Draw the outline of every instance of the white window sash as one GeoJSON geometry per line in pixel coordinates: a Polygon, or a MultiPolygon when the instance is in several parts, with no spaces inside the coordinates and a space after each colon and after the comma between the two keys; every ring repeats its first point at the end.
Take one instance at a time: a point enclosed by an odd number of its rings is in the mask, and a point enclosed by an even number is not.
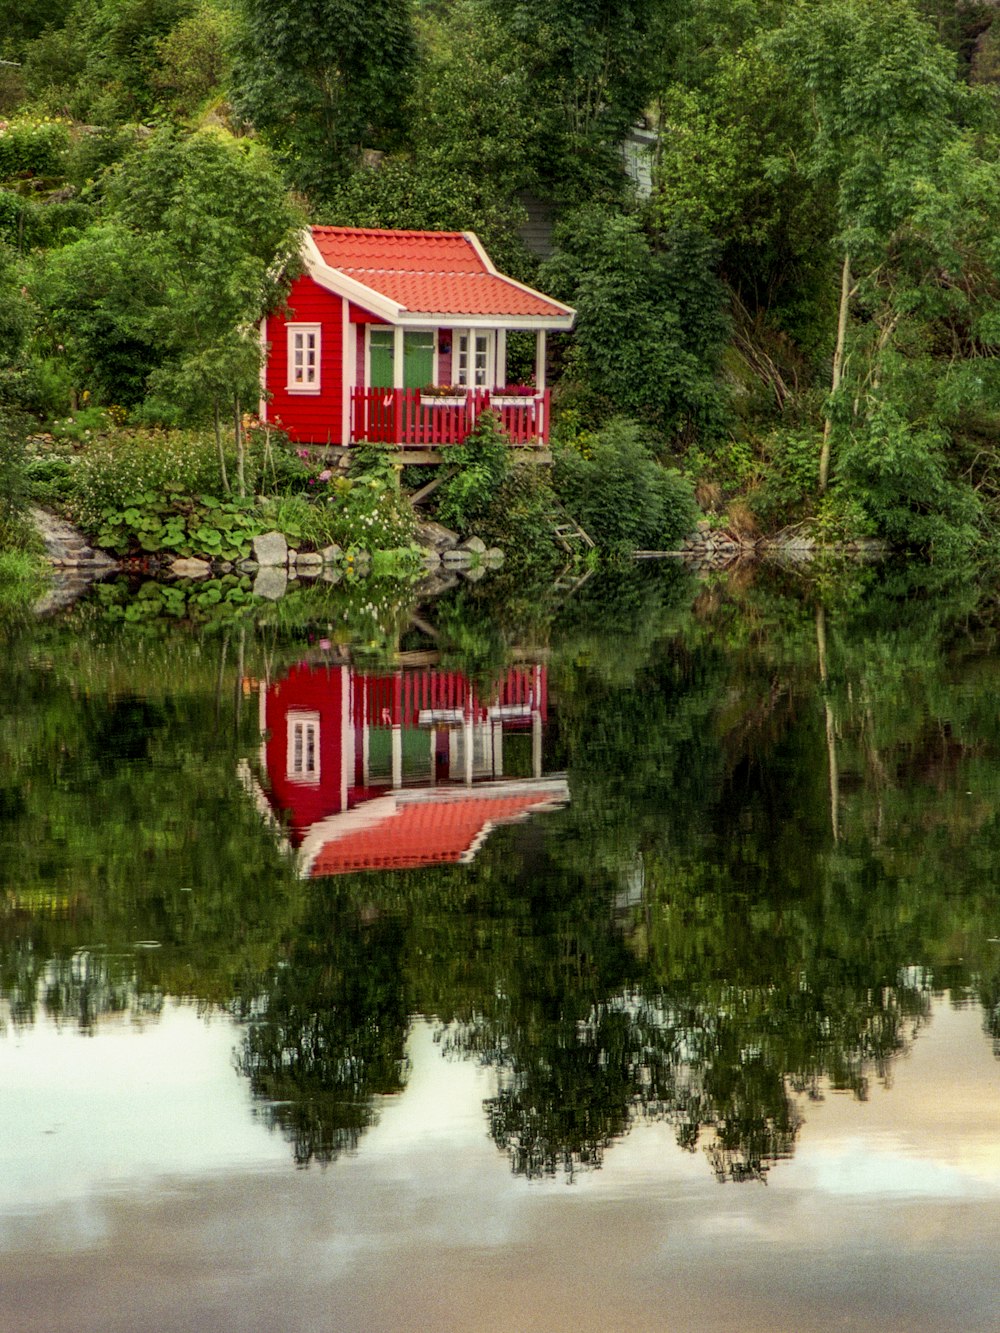
{"type": "Polygon", "coordinates": [[[289,324],[287,328],[288,342],[288,363],[287,390],[291,393],[319,393],[321,386],[321,326],[317,324],[289,324]]]}

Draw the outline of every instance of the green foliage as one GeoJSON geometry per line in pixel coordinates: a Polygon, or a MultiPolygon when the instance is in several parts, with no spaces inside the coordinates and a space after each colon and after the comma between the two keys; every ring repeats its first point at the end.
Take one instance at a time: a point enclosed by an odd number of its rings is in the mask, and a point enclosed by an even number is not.
{"type": "Polygon", "coordinates": [[[192,13],[184,16],[158,43],[158,63],[152,77],[153,84],[167,102],[172,115],[190,118],[214,95],[218,94],[228,77],[232,61],[231,50],[236,30],[236,11],[214,0],[204,0],[192,13]]]}
{"type": "Polygon", "coordinates": [[[497,491],[509,477],[512,465],[510,442],[493,413],[486,413],[480,417],[475,430],[462,445],[449,448],[447,458],[449,467],[458,467],[456,475],[446,480],[439,489],[437,499],[437,512],[441,522],[464,533],[470,532],[491,506],[497,491]]]}
{"type": "Polygon", "coordinates": [[[233,79],[233,105],[278,151],[295,186],[319,201],[329,196],[365,148],[382,148],[398,127],[415,51],[409,0],[372,0],[360,7],[351,0],[321,0],[307,9],[288,0],[243,0],[243,22],[233,79]]]}
{"type": "Polygon", "coordinates": [[[189,433],[120,431],[95,440],[78,458],[73,469],[71,508],[75,518],[88,532],[96,532],[106,510],[122,513],[129,509],[138,497],[150,494],[157,498],[168,489],[178,495],[220,494],[222,490],[220,467],[213,443],[208,437],[189,433]]]}
{"type": "Polygon", "coordinates": [[[532,121],[529,145],[533,178],[546,196],[571,203],[618,195],[624,190],[619,147],[626,133],[645,110],[651,89],[651,70],[648,52],[656,6],[651,0],[531,0],[486,0],[484,8],[500,17],[513,50],[508,69],[523,71],[526,107],[532,121]]]}
{"type": "Polygon", "coordinates": [[[613,554],[639,549],[673,549],[692,529],[698,516],[690,484],[675,471],[662,467],[642,440],[642,427],[626,419],[617,419],[589,438],[586,458],[580,451],[570,448],[559,449],[554,455],[553,480],[557,495],[601,549],[613,554]]]}
{"type": "Polygon", "coordinates": [[[60,173],[69,143],[69,129],[65,121],[56,119],[37,119],[24,117],[0,125],[0,181],[9,181],[15,177],[53,177],[60,173]]]}
{"type": "Polygon", "coordinates": [[[543,266],[542,282],[577,309],[576,331],[570,354],[570,374],[581,380],[588,392],[604,397],[616,411],[640,417],[665,435],[673,436],[697,426],[711,430],[719,421],[723,405],[716,373],[726,331],[722,289],[712,271],[713,247],[706,235],[689,230],[674,233],[655,249],[636,218],[591,208],[578,210],[559,227],[557,253],[543,266]]]}
{"type": "Polygon", "coordinates": [[[0,404],[0,550],[23,547],[28,540],[29,526],[26,516],[28,485],[24,442],[27,423],[23,417],[0,404]]]}
{"type": "Polygon", "coordinates": [[[877,530],[898,546],[944,559],[967,555],[974,546],[981,503],[969,485],[948,475],[947,438],[939,431],[911,426],[892,405],[886,404],[873,411],[865,430],[855,431],[841,450],[837,489],[853,497],[867,513],[877,530]]]}

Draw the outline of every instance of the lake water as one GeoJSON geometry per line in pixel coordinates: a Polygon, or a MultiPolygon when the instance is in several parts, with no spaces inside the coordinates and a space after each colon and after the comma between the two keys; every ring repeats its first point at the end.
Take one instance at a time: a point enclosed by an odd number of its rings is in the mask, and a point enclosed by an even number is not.
{"type": "Polygon", "coordinates": [[[989,588],[911,567],[815,574],[759,569],[701,576],[673,565],[596,574],[573,592],[533,589],[505,576],[457,587],[426,604],[377,582],[300,589],[273,606],[254,603],[237,582],[168,593],[151,585],[105,585],[63,614],[0,625],[0,1326],[5,1333],[358,1330],[982,1331],[1000,1329],[1000,610],[989,588]]]}

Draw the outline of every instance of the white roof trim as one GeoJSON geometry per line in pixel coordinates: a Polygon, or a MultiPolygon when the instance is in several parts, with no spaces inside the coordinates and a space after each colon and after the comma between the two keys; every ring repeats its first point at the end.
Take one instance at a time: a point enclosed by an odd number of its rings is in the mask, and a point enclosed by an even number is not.
{"type": "Polygon", "coordinates": [[[327,264],[323,258],[310,233],[306,231],[303,250],[308,275],[321,286],[335,294],[362,305],[373,313],[381,316],[391,323],[397,322],[405,310],[402,306],[327,264]]]}
{"type": "Polygon", "coordinates": [[[462,232],[463,235],[484,263],[491,274],[499,277],[512,286],[525,293],[547,302],[556,307],[572,320],[575,316],[575,309],[528,285],[520,282],[504,274],[499,273],[476,234],[472,232],[462,232]]]}

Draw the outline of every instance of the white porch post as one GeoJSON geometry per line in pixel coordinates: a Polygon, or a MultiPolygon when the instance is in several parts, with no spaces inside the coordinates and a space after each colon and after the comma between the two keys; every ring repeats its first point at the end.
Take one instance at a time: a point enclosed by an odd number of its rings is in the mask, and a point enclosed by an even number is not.
{"type": "Polygon", "coordinates": [[[392,785],[393,789],[399,789],[402,785],[402,729],[400,725],[393,725],[391,731],[391,743],[392,785]]]}
{"type": "Polygon", "coordinates": [[[536,331],[535,383],[536,387],[536,393],[542,393],[545,388],[546,346],[546,331],[543,327],[536,331]]]}
{"type": "Polygon", "coordinates": [[[397,325],[394,329],[393,370],[393,388],[400,389],[404,388],[404,331],[402,327],[397,325]]]}
{"type": "Polygon", "coordinates": [[[542,719],[540,710],[536,707],[531,716],[532,730],[532,770],[534,778],[540,779],[542,775],[542,742],[543,738],[542,719]]]}
{"type": "Polygon", "coordinates": [[[351,442],[352,422],[352,406],[353,390],[356,384],[356,340],[355,331],[349,320],[349,304],[347,300],[342,300],[342,337],[344,377],[342,388],[342,404],[341,445],[347,445],[351,442]]]}
{"type": "Polygon", "coordinates": [[[507,332],[504,328],[496,331],[495,344],[495,363],[494,384],[497,389],[506,387],[507,381],[507,332]]]}

